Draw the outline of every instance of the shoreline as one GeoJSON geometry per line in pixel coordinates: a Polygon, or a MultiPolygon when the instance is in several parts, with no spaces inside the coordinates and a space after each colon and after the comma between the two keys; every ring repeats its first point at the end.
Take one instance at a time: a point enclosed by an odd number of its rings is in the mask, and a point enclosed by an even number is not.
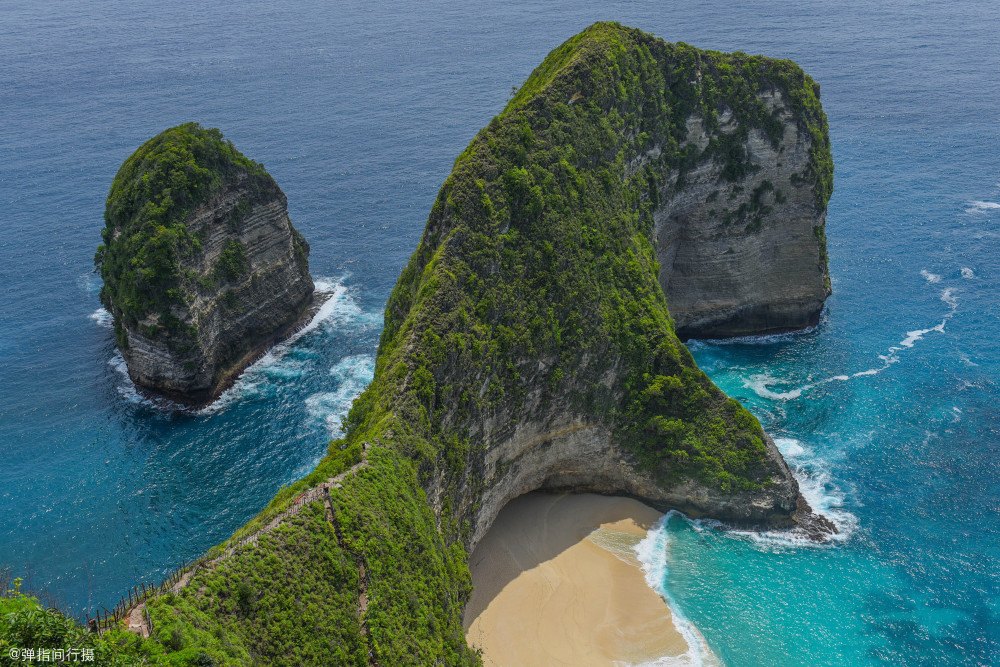
{"type": "Polygon", "coordinates": [[[647,582],[634,548],[661,519],[662,513],[633,499],[592,494],[553,494],[534,492],[516,498],[505,507],[469,558],[474,590],[465,611],[464,626],[469,645],[483,650],[483,661],[486,666],[579,665],[619,665],[683,661],[695,652],[678,628],[669,605],[647,582]]]}
{"type": "Polygon", "coordinates": [[[291,323],[252,348],[231,367],[222,373],[216,386],[202,399],[195,399],[190,396],[171,392],[162,392],[141,386],[129,377],[136,391],[141,397],[151,401],[159,407],[170,411],[186,413],[196,413],[211,406],[222,397],[224,393],[233,387],[246,370],[262,359],[276,346],[287,341],[307,327],[319,313],[324,304],[335,296],[335,291],[314,291],[299,316],[291,323]]]}
{"type": "Polygon", "coordinates": [[[335,295],[333,291],[318,292],[315,289],[301,313],[293,322],[252,349],[237,362],[234,366],[223,373],[218,384],[207,401],[195,409],[204,409],[220,398],[223,393],[232,387],[247,369],[268,354],[272,348],[288,340],[307,327],[318,314],[324,304],[335,295]]]}

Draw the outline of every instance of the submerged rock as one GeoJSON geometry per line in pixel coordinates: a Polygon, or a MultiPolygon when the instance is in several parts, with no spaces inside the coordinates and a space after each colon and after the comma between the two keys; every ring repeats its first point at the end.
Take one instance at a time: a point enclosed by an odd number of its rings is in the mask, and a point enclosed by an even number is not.
{"type": "Polygon", "coordinates": [[[100,300],[113,316],[116,340],[135,385],[190,405],[209,402],[263,349],[290,332],[312,301],[314,287],[308,270],[308,244],[290,223],[285,195],[261,165],[243,156],[217,130],[190,123],[169,129],[145,143],[122,166],[112,184],[105,215],[104,242],[94,259],[104,281],[100,300]]]}

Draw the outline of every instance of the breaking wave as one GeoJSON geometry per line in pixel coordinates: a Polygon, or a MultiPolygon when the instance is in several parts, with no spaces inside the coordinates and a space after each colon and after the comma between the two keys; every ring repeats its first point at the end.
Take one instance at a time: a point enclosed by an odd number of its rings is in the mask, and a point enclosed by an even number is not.
{"type": "Polygon", "coordinates": [[[847,495],[834,481],[827,462],[815,453],[808,445],[793,437],[775,438],[775,443],[792,470],[799,485],[800,492],[814,512],[831,521],[839,531],[824,542],[815,541],[803,530],[798,528],[760,531],[735,528],[715,519],[693,519],[677,513],[697,531],[720,531],[728,537],[749,541],[759,548],[769,550],[781,550],[791,548],[826,548],[849,540],[858,527],[859,519],[845,507],[847,495]]]}
{"type": "Polygon", "coordinates": [[[105,308],[100,307],[88,316],[94,322],[99,326],[110,329],[113,328],[113,317],[105,308]]]}
{"type": "Polygon", "coordinates": [[[324,421],[331,438],[335,438],[340,432],[341,418],[347,414],[354,400],[372,380],[375,366],[375,356],[371,354],[349,356],[342,359],[329,371],[338,381],[338,388],[330,392],[322,392],[311,395],[306,400],[307,411],[312,418],[324,421]]]}
{"type": "Polygon", "coordinates": [[[787,342],[812,334],[817,330],[818,326],[811,326],[803,329],[773,334],[742,336],[718,339],[693,339],[686,342],[687,347],[696,349],[709,345],[715,346],[738,345],[766,345],[787,342]]]}
{"type": "Polygon", "coordinates": [[[699,630],[681,612],[666,587],[667,564],[670,538],[666,526],[670,519],[675,516],[684,516],[672,510],[665,515],[648,531],[646,536],[635,546],[634,550],[648,585],[664,599],[671,611],[672,622],[687,644],[688,648],[687,652],[679,656],[667,656],[641,663],[638,667],[666,667],[670,666],[715,667],[721,664],[717,656],[713,653],[699,630]]]}
{"type": "MultiPolygon", "coordinates": [[[[942,290],[940,298],[949,308],[937,325],[928,328],[911,330],[895,345],[889,347],[886,353],[878,356],[881,365],[848,374],[841,373],[813,382],[781,390],[780,386],[790,384],[788,381],[765,374],[753,375],[746,379],[743,386],[750,389],[760,397],[771,400],[790,400],[798,398],[805,392],[819,386],[834,382],[846,382],[853,378],[878,375],[900,361],[899,353],[911,349],[928,334],[935,332],[944,333],[947,323],[956,313],[959,303],[954,288],[949,287],[942,290]],[[771,387],[778,387],[777,391],[771,387]]],[[[921,273],[929,283],[938,283],[941,277],[923,270],[921,273]]]]}
{"type": "MultiPolygon", "coordinates": [[[[208,415],[222,411],[242,399],[258,395],[269,382],[287,382],[311,371],[313,352],[298,343],[318,330],[328,330],[337,327],[365,327],[378,326],[380,313],[363,311],[348,288],[338,279],[320,278],[315,281],[317,294],[326,299],[305,326],[285,340],[269,349],[262,357],[246,368],[234,384],[209,405],[197,410],[192,410],[169,399],[148,397],[139,391],[129,376],[125,360],[116,348],[108,362],[120,377],[116,390],[128,402],[150,408],[170,412],[182,411],[197,415],[208,415]]],[[[329,399],[338,406],[325,409],[324,415],[338,424],[344,400],[348,409],[352,400],[370,380],[374,369],[374,355],[355,355],[344,358],[330,371],[336,376],[340,368],[346,369],[335,394],[346,393],[337,399],[329,399]]],[[[111,328],[112,316],[103,308],[98,308],[89,317],[102,327],[111,328]]]]}

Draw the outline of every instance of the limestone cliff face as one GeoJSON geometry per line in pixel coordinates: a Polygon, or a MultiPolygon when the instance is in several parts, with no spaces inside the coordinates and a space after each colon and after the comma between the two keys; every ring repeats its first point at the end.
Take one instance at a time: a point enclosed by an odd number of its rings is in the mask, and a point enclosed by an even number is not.
{"type": "MultiPolygon", "coordinates": [[[[558,361],[550,357],[539,363],[523,361],[526,395],[523,403],[504,405],[469,428],[468,437],[479,446],[474,448],[456,500],[448,495],[455,492],[454,481],[446,471],[430,479],[426,489],[431,505],[440,513],[446,505],[470,524],[469,547],[471,552],[503,507],[514,498],[535,490],[589,492],[630,496],[664,512],[677,509],[694,518],[711,517],[739,527],[791,528],[800,523],[819,536],[830,526],[811,526],[816,519],[800,496],[798,484],[770,437],[754,427],[762,443],[751,474],[765,484],[749,488],[730,487],[724,491],[697,474],[671,475],[667,460],[653,465],[636,450],[636,435],[627,433],[608,412],[585,407],[577,398],[596,383],[609,390],[605,400],[612,404],[624,401],[630,376],[625,358],[617,357],[613,345],[600,345],[594,352],[579,357],[575,379],[563,386],[563,396],[554,396],[547,390],[548,368],[558,361]]],[[[725,400],[716,389],[715,400],[725,400]]]]}
{"type": "Polygon", "coordinates": [[[105,285],[101,298],[115,318],[117,338],[131,378],[139,386],[187,403],[203,403],[210,399],[264,347],[281,337],[296,323],[312,300],[313,284],[308,271],[308,245],[290,223],[285,195],[263,169],[239,155],[232,146],[195,125],[171,129],[139,150],[123,167],[109,197],[109,223],[105,233],[106,244],[99,253],[105,285]],[[134,184],[153,181],[179,160],[170,161],[179,144],[193,163],[209,173],[191,172],[187,195],[171,181],[169,190],[153,186],[137,198],[134,184]],[[168,211],[158,219],[144,219],[156,204],[168,211]],[[113,206],[122,199],[129,203],[124,213],[113,206]]]}
{"type": "Polygon", "coordinates": [[[312,299],[313,289],[306,258],[307,247],[292,226],[287,211],[286,197],[279,190],[257,200],[243,179],[227,186],[225,190],[192,212],[185,223],[194,234],[203,236],[202,252],[183,261],[181,269],[192,273],[197,287],[186,295],[185,304],[172,312],[193,335],[171,337],[162,335],[148,336],[143,332],[159,325],[159,314],[148,315],[134,329],[126,325],[127,344],[122,350],[131,378],[139,385],[182,400],[198,402],[210,397],[231,372],[238,372],[253,352],[270,343],[297,322],[312,299]],[[222,254],[235,243],[243,245],[245,257],[241,274],[220,276],[217,270],[222,254]],[[229,222],[237,205],[252,201],[249,212],[233,227],[229,222]]]}
{"type": "MultiPolygon", "coordinates": [[[[806,177],[815,141],[822,141],[796,122],[790,104],[781,90],[759,91],[756,96],[781,124],[780,138],[773,142],[761,128],[747,128],[745,139],[738,140],[750,167],[745,175],[729,183],[723,175],[724,165],[715,159],[702,160],[685,173],[681,187],[677,187],[679,171],[673,170],[664,181],[662,204],[654,213],[654,240],[661,269],[659,277],[680,338],[711,338],[775,333],[816,325],[830,286],[826,257],[825,202],[817,200],[812,179],[806,177]]],[[[704,152],[713,137],[700,116],[694,115],[687,120],[685,142],[704,152]]],[[[732,136],[741,129],[731,110],[723,109],[715,134],[732,136]]]]}
{"type": "MultiPolygon", "coordinates": [[[[460,508],[472,527],[469,543],[471,550],[485,534],[502,508],[516,497],[535,490],[587,492],[630,496],[662,511],[678,510],[694,518],[708,517],[724,521],[732,525],[765,528],[792,528],[798,519],[810,521],[810,509],[800,507],[799,486],[770,438],[765,436],[767,465],[771,481],[766,488],[723,493],[690,477],[667,485],[653,471],[641,469],[632,450],[616,436],[614,428],[606,422],[581,413],[568,403],[535,410],[530,420],[518,422],[505,415],[499,418],[507,427],[483,434],[486,444],[484,454],[478,465],[488,481],[481,490],[470,488],[460,508]]],[[[428,492],[432,503],[440,512],[444,496],[436,483],[428,492]]]]}

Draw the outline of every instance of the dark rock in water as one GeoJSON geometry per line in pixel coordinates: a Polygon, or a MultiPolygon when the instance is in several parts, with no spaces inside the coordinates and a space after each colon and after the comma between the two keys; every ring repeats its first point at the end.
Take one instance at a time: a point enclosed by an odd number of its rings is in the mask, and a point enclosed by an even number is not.
{"type": "Polygon", "coordinates": [[[815,541],[822,542],[828,540],[831,536],[839,533],[838,529],[834,523],[825,517],[815,512],[804,498],[800,496],[798,500],[798,511],[796,516],[799,529],[808,537],[815,541]]]}
{"type": "Polygon", "coordinates": [[[114,181],[107,203],[104,242],[95,259],[103,278],[102,302],[113,315],[117,341],[135,385],[187,404],[203,404],[213,399],[259,352],[292,330],[312,301],[314,287],[308,271],[308,245],[288,219],[286,197],[262,166],[241,155],[219,132],[191,123],[167,130],[145,144],[125,162],[114,181]]]}

